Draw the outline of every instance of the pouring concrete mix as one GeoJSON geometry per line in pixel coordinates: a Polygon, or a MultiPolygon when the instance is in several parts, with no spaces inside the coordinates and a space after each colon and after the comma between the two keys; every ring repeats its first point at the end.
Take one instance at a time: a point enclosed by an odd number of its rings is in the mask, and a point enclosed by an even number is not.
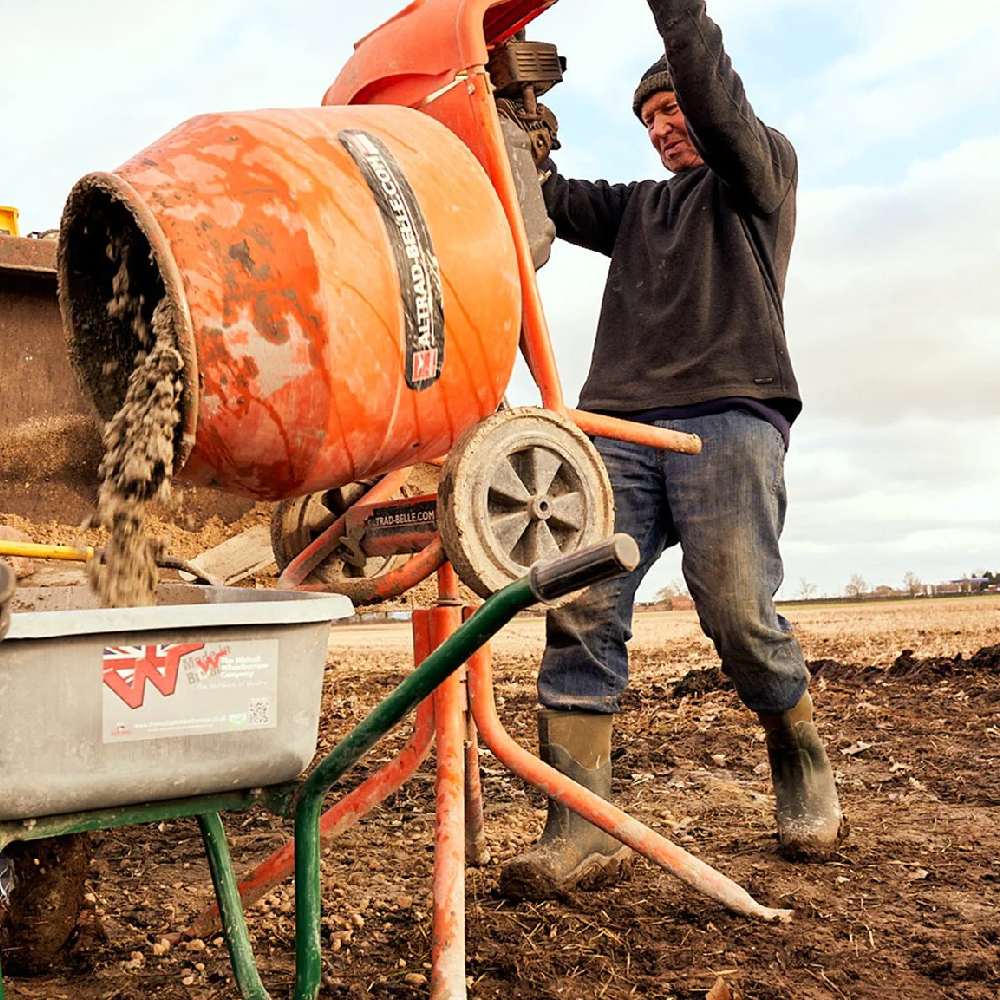
{"type": "Polygon", "coordinates": [[[112,242],[108,248],[109,256],[121,262],[112,284],[113,297],[107,304],[108,316],[130,326],[140,350],[135,355],[123,404],[106,426],[103,435],[104,455],[99,468],[100,484],[97,509],[90,524],[107,528],[111,534],[102,559],[91,560],[87,568],[92,586],[108,606],[136,606],[153,604],[157,577],[157,561],[163,550],[162,542],[145,536],[144,517],[147,504],[154,500],[164,501],[169,498],[175,434],[179,419],[183,362],[177,348],[169,302],[165,296],[155,307],[149,325],[144,318],[144,295],[133,295],[129,286],[129,245],[112,242]]]}

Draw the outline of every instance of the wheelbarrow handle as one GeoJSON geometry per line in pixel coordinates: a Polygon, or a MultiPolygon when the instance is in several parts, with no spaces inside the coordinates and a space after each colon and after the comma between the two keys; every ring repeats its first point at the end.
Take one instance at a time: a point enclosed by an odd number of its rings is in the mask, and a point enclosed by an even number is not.
{"type": "Polygon", "coordinates": [[[638,566],[640,559],[639,549],[632,537],[622,532],[607,540],[582,550],[547,561],[538,563],[531,568],[529,582],[532,592],[539,601],[548,602],[597,583],[632,571],[638,566]]]}

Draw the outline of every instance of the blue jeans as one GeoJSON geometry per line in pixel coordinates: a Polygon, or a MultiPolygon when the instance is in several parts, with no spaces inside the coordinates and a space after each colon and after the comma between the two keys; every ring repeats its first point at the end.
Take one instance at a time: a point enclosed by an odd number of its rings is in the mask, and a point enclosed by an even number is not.
{"type": "Polygon", "coordinates": [[[594,439],[608,469],[616,504],[616,530],[630,534],[640,547],[641,561],[634,573],[593,587],[572,603],[547,613],[547,643],[538,679],[539,702],[546,708],[616,713],[628,681],[628,649],[636,590],[649,569],[667,547],[680,543],[683,555],[682,569],[705,633],[711,639],[742,701],[754,711],[785,712],[799,702],[810,679],[800,648],[787,621],[777,614],[772,598],[784,578],[778,543],[785,519],[784,442],[777,429],[761,418],[739,409],[685,420],[661,421],[656,425],[702,436],[705,448],[699,456],[681,455],[603,438],[594,439]]]}

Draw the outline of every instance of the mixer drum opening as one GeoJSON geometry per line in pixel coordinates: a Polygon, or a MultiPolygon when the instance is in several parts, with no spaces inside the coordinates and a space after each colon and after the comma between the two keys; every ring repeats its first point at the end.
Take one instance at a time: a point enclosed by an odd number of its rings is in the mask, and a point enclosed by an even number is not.
{"type": "Polygon", "coordinates": [[[178,276],[169,274],[169,251],[164,252],[162,235],[152,217],[139,220],[119,178],[106,174],[90,174],[77,183],[70,195],[63,214],[59,250],[59,296],[71,362],[85,392],[104,421],[110,420],[123,403],[131,373],[141,352],[150,350],[154,311],[166,296],[170,336],[184,361],[185,384],[175,446],[175,467],[181,467],[191,449],[196,400],[188,388],[195,369],[194,345],[181,297],[177,293],[178,276]]]}

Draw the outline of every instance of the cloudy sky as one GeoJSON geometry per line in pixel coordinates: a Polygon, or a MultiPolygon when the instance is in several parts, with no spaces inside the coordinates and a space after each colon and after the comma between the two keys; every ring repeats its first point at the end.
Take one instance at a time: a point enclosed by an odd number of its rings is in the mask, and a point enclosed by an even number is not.
{"type": "MultiPolygon", "coordinates": [[[[1000,569],[1000,108],[1000,6],[993,0],[967,0],[952,7],[916,0],[708,0],[759,116],[790,136],[801,154],[800,227],[787,293],[788,336],[806,405],[787,462],[790,508],[784,547],[787,597],[797,596],[804,580],[826,593],[839,593],[854,572],[873,584],[898,584],[908,569],[933,582],[983,568],[1000,569]]],[[[176,0],[172,3],[38,0],[4,8],[5,66],[0,82],[0,202],[21,207],[23,231],[54,227],[70,184],[90,169],[110,169],[193,113],[208,111],[317,104],[358,38],[398,9],[401,0],[258,2],[176,0]]],[[[661,168],[629,109],[637,76],[663,51],[644,0],[560,0],[533,28],[532,37],[557,42],[571,64],[567,81],[549,97],[562,123],[560,167],[567,175],[624,180],[661,175],[661,168]]],[[[586,372],[607,261],[562,245],[543,274],[543,294],[567,391],[574,397],[586,372]]],[[[650,576],[645,595],[680,575],[677,554],[668,554],[650,576]]],[[[522,374],[511,392],[521,402],[535,402],[522,374]]]]}

